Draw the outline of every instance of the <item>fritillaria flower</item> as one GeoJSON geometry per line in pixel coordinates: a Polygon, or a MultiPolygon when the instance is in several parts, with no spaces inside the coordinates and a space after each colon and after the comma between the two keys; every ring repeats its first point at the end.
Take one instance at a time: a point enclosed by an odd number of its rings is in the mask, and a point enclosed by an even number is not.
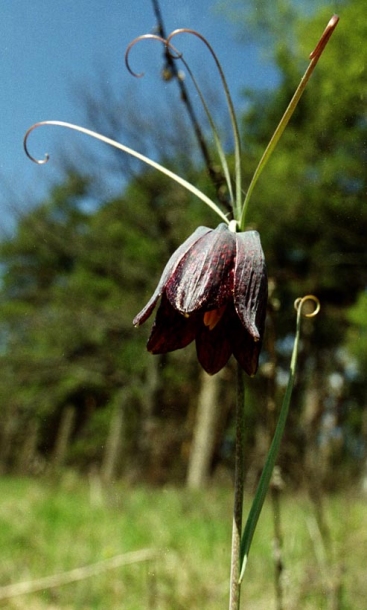
{"type": "MultiPolygon", "coordinates": [[[[213,374],[222,369],[233,354],[242,368],[250,375],[256,374],[264,329],[267,295],[267,283],[265,263],[259,236],[256,231],[244,231],[248,204],[255,184],[279,140],[330,37],[337,24],[339,18],[333,15],[310,58],[310,63],[292,99],[259,162],[242,203],[240,134],[231,98],[223,71],[216,55],[207,40],[194,30],[186,29],[175,30],[166,38],[152,34],[141,36],[129,44],[125,57],[127,67],[134,76],[143,76],[132,71],[128,59],[131,50],[140,39],[155,39],[164,44],[167,61],[181,60],[191,77],[210,124],[228,192],[231,211],[234,218],[230,225],[222,223],[214,230],[200,226],[174,253],[167,264],[156,290],[145,307],[134,319],[135,327],[143,324],[152,313],[160,298],[160,302],[147,347],[154,354],[161,354],[185,347],[195,339],[198,358],[202,366],[208,373],[213,374]],[[204,43],[211,54],[218,69],[227,103],[234,139],[235,177],[233,190],[232,180],[217,128],[201,91],[189,67],[181,54],[172,46],[172,39],[183,33],[194,35],[204,43]],[[232,232],[232,222],[236,227],[232,232]]],[[[229,223],[228,216],[208,197],[193,185],[167,168],[126,146],[87,129],[60,121],[44,121],[34,125],[25,133],[24,144],[25,152],[36,163],[42,164],[48,162],[48,155],[40,161],[28,153],[27,142],[28,136],[35,128],[45,124],[64,126],[92,136],[125,152],[161,172],[195,195],[220,216],[225,223],[229,223]]],[[[181,89],[183,100],[187,100],[186,92],[181,89]]],[[[198,134],[198,124],[194,130],[198,134]]]]}
{"type": "Polygon", "coordinates": [[[211,375],[224,368],[232,353],[249,376],[256,373],[263,335],[267,300],[267,280],[265,262],[259,236],[257,231],[233,232],[223,222],[215,230],[200,226],[173,254],[167,264],[157,287],[151,298],[144,308],[134,319],[134,325],[139,326],[149,319],[160,297],[160,302],[147,346],[148,350],[154,354],[161,354],[183,348],[195,340],[198,359],[204,369],[211,375]]]}

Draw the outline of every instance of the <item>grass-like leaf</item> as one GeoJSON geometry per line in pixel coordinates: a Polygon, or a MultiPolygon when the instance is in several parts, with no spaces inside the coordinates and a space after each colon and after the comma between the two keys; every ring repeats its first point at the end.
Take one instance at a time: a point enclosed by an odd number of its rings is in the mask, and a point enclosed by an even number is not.
{"type": "Polygon", "coordinates": [[[313,301],[315,305],[315,310],[311,313],[303,314],[307,317],[313,317],[319,312],[320,306],[318,299],[312,295],[307,295],[301,299],[297,299],[295,305],[297,312],[296,332],[291,361],[289,378],[274,436],[256,492],[248,517],[241,540],[240,555],[240,563],[241,567],[240,578],[240,582],[242,580],[246,567],[248,557],[253,537],[263,505],[269,486],[273,470],[278,454],[285,427],[293,390],[295,377],[300,334],[301,328],[302,308],[306,301],[313,301]]]}

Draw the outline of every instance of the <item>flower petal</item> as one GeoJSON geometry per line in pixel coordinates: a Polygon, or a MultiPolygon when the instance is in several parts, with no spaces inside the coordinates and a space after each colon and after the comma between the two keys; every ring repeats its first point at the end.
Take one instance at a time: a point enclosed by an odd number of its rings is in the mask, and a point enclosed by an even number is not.
{"type": "Polygon", "coordinates": [[[182,313],[190,313],[204,308],[207,310],[218,309],[232,297],[233,287],[233,273],[236,248],[235,234],[229,231],[228,226],[222,223],[214,230],[199,238],[189,249],[179,262],[175,270],[171,275],[166,285],[166,294],[173,307],[182,313]]]}
{"type": "Polygon", "coordinates": [[[180,261],[195,243],[207,233],[213,231],[209,228],[200,226],[195,231],[171,256],[164,269],[158,285],[149,301],[141,311],[136,316],[133,321],[134,326],[138,326],[144,323],[149,318],[160,296],[161,296],[167,282],[175,270],[180,261]]]}
{"type": "Polygon", "coordinates": [[[267,300],[267,279],[265,259],[261,245],[260,237],[257,231],[248,231],[236,234],[236,259],[234,273],[234,305],[238,316],[242,324],[254,341],[261,341],[264,330],[267,300]]]}
{"type": "Polygon", "coordinates": [[[234,356],[242,368],[248,375],[253,376],[257,372],[259,356],[260,354],[262,343],[261,341],[255,341],[254,339],[240,321],[235,312],[234,311],[235,320],[228,324],[229,331],[229,336],[234,356]]]}
{"type": "Polygon", "coordinates": [[[192,342],[195,337],[200,319],[197,314],[187,317],[182,315],[174,309],[167,299],[165,294],[163,294],[150,335],[147,345],[147,350],[154,354],[161,354],[176,350],[185,347],[192,342]]]}
{"type": "Polygon", "coordinates": [[[216,326],[211,330],[202,323],[200,326],[196,336],[196,346],[198,359],[201,365],[207,373],[213,375],[223,368],[227,363],[232,353],[232,348],[229,335],[227,331],[226,317],[227,313],[226,311],[223,316],[216,326]]]}
{"type": "MultiPolygon", "coordinates": [[[[250,376],[254,376],[257,373],[259,357],[262,345],[261,342],[255,342],[249,334],[244,333],[244,334],[241,338],[241,334],[237,334],[232,344],[234,356],[244,371],[250,376]]],[[[245,331],[245,329],[241,328],[245,331]]]]}

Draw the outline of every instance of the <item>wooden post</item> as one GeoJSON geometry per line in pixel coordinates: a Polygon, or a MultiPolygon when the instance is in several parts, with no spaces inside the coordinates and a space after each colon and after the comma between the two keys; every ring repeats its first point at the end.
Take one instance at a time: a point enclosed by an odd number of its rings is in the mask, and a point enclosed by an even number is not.
{"type": "Polygon", "coordinates": [[[65,461],[67,449],[73,429],[75,418],[75,408],[69,405],[64,408],[62,414],[57,436],[52,458],[51,465],[53,470],[56,470],[62,467],[65,461]]]}
{"type": "Polygon", "coordinates": [[[31,470],[31,466],[34,461],[35,456],[37,451],[38,431],[38,420],[33,419],[28,422],[28,426],[26,428],[24,438],[16,464],[16,468],[15,469],[18,474],[24,475],[28,474],[31,470]]]}
{"type": "Polygon", "coordinates": [[[103,481],[107,483],[114,479],[117,469],[118,460],[121,454],[122,433],[124,416],[123,409],[123,404],[120,404],[113,412],[111,418],[109,431],[101,469],[101,476],[103,481]]]}
{"type": "Polygon", "coordinates": [[[217,427],[220,411],[218,403],[219,383],[219,379],[218,375],[211,376],[203,371],[201,378],[201,385],[198,403],[195,428],[188,467],[187,480],[187,486],[191,488],[199,488],[207,483],[216,437],[217,427]]]}

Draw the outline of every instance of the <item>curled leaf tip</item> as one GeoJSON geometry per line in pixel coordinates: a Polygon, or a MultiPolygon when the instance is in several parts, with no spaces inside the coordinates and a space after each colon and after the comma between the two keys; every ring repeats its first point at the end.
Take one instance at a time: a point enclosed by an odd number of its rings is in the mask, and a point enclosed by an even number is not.
{"type": "Polygon", "coordinates": [[[153,36],[156,37],[157,35],[148,35],[140,36],[131,41],[127,47],[125,54],[125,64],[128,71],[131,75],[137,78],[140,78],[144,76],[144,72],[139,72],[141,73],[136,72],[131,68],[129,59],[130,53],[132,49],[139,41],[149,37],[149,38],[153,36]]]}
{"type": "Polygon", "coordinates": [[[166,39],[156,34],[144,34],[134,39],[128,46],[125,53],[125,63],[126,67],[130,74],[137,78],[143,77],[145,73],[144,72],[138,73],[132,70],[130,64],[130,60],[129,56],[132,49],[136,44],[143,40],[155,40],[163,43],[166,48],[166,52],[171,59],[180,59],[182,55],[170,42],[171,35],[166,39]]]}
{"type": "Polygon", "coordinates": [[[294,306],[297,312],[300,313],[306,317],[310,318],[311,317],[315,317],[319,312],[321,307],[319,299],[313,295],[305,295],[307,296],[297,298],[294,303],[294,306]],[[302,311],[304,305],[311,301],[314,306],[313,311],[307,313],[302,311]]]}
{"type": "Polygon", "coordinates": [[[27,131],[24,136],[23,141],[23,145],[25,153],[30,160],[35,163],[39,165],[41,165],[46,164],[49,160],[49,154],[47,153],[46,152],[43,159],[38,159],[32,155],[30,153],[28,149],[28,138],[32,131],[39,127],[40,126],[45,124],[45,122],[38,122],[31,126],[27,131]]]}
{"type": "Polygon", "coordinates": [[[331,36],[337,25],[339,21],[339,15],[334,14],[329,21],[314,50],[310,53],[309,58],[312,60],[318,60],[322,53],[331,36]]]}

